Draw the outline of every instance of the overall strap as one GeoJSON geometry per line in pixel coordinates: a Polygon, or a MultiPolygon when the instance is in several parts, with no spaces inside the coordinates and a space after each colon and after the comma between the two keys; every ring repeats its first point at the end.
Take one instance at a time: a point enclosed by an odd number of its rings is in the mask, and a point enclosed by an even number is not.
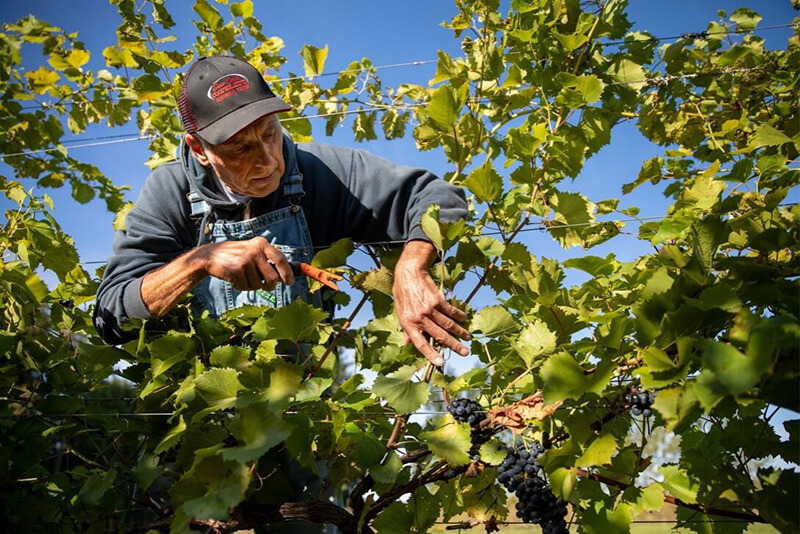
{"type": "Polygon", "coordinates": [[[295,161],[295,164],[286,179],[283,186],[283,194],[284,196],[292,206],[294,211],[296,212],[302,199],[305,195],[305,192],[303,188],[303,175],[299,171],[295,161]]]}
{"type": "Polygon", "coordinates": [[[206,243],[211,232],[211,226],[214,220],[213,211],[209,203],[202,199],[199,194],[194,191],[191,191],[185,195],[189,203],[191,211],[190,218],[198,224],[198,230],[197,247],[206,243]]]}

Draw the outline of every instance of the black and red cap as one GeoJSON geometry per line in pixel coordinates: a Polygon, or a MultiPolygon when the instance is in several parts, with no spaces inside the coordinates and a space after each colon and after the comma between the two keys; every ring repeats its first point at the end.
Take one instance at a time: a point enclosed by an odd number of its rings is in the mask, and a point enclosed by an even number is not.
{"type": "Polygon", "coordinates": [[[261,117],[278,112],[290,111],[292,108],[273,93],[257,69],[248,63],[237,58],[224,56],[201,58],[192,65],[186,75],[179,99],[179,109],[183,126],[187,133],[197,134],[211,144],[220,144],[226,141],[239,131],[261,117]]]}

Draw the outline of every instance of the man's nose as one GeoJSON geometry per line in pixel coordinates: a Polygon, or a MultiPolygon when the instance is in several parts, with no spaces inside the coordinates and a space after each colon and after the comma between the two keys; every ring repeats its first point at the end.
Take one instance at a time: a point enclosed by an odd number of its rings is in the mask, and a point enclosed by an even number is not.
{"type": "Polygon", "coordinates": [[[256,165],[267,168],[272,168],[275,164],[275,159],[272,155],[266,143],[258,143],[256,150],[255,148],[254,162],[256,165]]]}

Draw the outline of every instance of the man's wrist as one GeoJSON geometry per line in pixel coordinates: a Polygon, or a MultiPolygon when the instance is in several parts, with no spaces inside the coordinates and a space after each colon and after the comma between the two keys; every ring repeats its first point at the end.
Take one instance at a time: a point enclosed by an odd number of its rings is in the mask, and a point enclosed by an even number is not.
{"type": "Polygon", "coordinates": [[[401,269],[409,271],[427,272],[437,259],[437,252],[432,243],[424,240],[411,240],[405,243],[402,253],[397,263],[396,270],[401,269]]]}

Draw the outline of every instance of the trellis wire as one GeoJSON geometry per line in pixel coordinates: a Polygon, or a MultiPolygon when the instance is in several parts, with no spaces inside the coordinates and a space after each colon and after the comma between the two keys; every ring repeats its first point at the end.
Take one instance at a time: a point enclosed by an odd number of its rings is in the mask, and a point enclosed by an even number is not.
{"type": "MultiPolygon", "coordinates": [[[[731,34],[738,35],[757,33],[763,31],[796,27],[796,22],[783,24],[759,27],[745,30],[739,29],[711,32],[706,31],[696,32],[685,32],[675,36],[657,37],[651,37],[642,39],[613,41],[607,42],[598,41],[592,44],[604,46],[618,46],[626,44],[639,44],[649,42],[658,42],[685,39],[704,39],[711,35],[727,35],[731,34]]],[[[336,71],[325,72],[312,76],[293,76],[266,81],[273,83],[287,82],[302,79],[310,79],[335,76],[342,74],[356,74],[366,71],[375,71],[405,67],[420,66],[438,63],[438,59],[418,60],[353,69],[344,69],[336,71]]],[[[21,110],[48,108],[58,103],[43,103],[35,106],[23,106],[21,110]]],[[[462,56],[454,60],[465,60],[462,56]]],[[[518,54],[515,52],[511,52],[507,55],[518,54]]],[[[83,102],[84,106],[92,102],[83,102]]]]}
{"type": "MultiPolygon", "coordinates": [[[[143,136],[136,134],[121,134],[117,136],[106,136],[91,138],[74,138],[61,143],[72,143],[92,139],[108,139],[130,135],[128,138],[65,146],[0,154],[0,158],[33,155],[60,151],[68,149],[75,149],[110,145],[133,141],[152,140],[162,137],[162,135],[151,135],[143,136]]],[[[689,79],[702,76],[725,75],[740,75],[765,70],[763,67],[754,67],[750,68],[739,68],[721,69],[705,72],[697,72],[678,74],[670,74],[658,77],[614,82],[608,83],[609,86],[620,85],[646,84],[654,86],[660,86],[676,79],[689,79]]],[[[414,104],[408,104],[378,105],[374,103],[370,106],[359,109],[282,118],[279,122],[289,122],[298,120],[323,118],[337,116],[342,116],[395,109],[405,110],[425,107],[424,103],[414,104]]],[[[484,98],[476,101],[491,101],[491,99],[484,98]]]]}
{"type": "MultiPolygon", "coordinates": [[[[654,216],[634,217],[619,219],[611,219],[593,222],[575,223],[540,224],[526,227],[521,229],[518,233],[537,231],[543,231],[566,228],[570,228],[592,226],[597,226],[612,223],[620,223],[650,221],[660,221],[670,218],[669,214],[662,216],[654,216]]],[[[356,249],[366,246],[389,247],[404,244],[408,240],[387,240],[371,242],[353,243],[356,249]]],[[[101,265],[108,262],[104,260],[81,261],[80,265],[101,265]]],[[[500,235],[503,233],[498,230],[480,233],[477,237],[500,235]]],[[[314,250],[326,250],[329,246],[319,245],[318,246],[306,247],[314,250]]],[[[791,207],[798,203],[783,203],[778,207],[791,207]]],[[[798,170],[793,167],[788,170],[798,170]]]]}

